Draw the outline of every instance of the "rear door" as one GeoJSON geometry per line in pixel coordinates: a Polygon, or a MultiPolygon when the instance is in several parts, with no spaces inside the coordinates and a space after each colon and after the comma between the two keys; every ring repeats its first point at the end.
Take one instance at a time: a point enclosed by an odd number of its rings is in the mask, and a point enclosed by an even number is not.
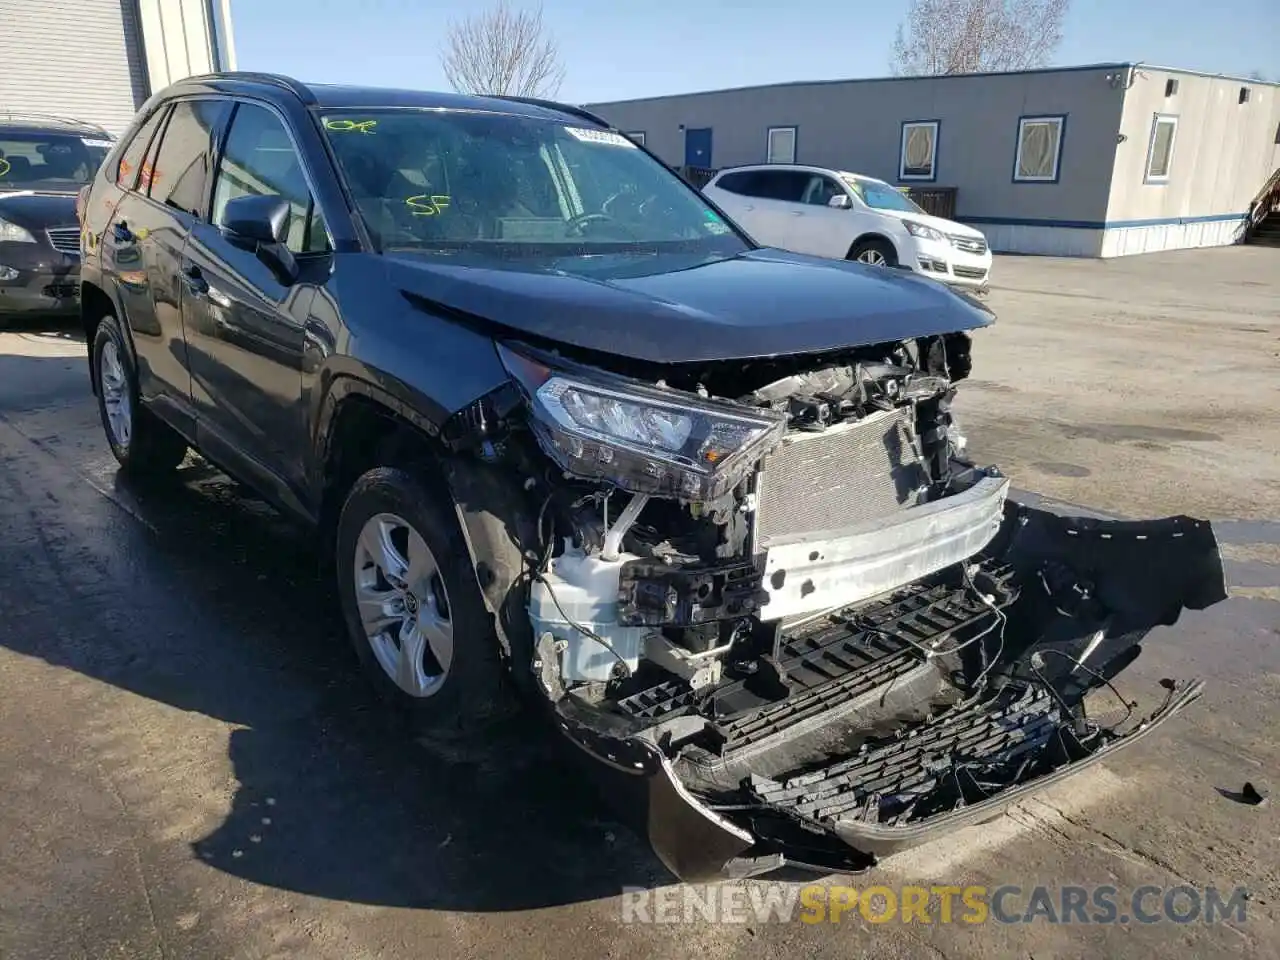
{"type": "Polygon", "coordinates": [[[755,235],[759,220],[755,215],[757,210],[753,190],[754,171],[731,171],[719,175],[714,182],[704,189],[704,193],[727,213],[733,221],[762,243],[767,242],[755,235]]]}
{"type": "Polygon", "coordinates": [[[332,268],[331,245],[299,153],[282,117],[263,103],[239,101],[217,160],[210,215],[194,223],[180,266],[185,289],[183,312],[193,400],[199,415],[200,445],[233,464],[265,494],[290,502],[303,490],[306,434],[302,396],[302,368],[306,317],[317,286],[324,283],[332,268]],[[229,200],[250,195],[273,195],[286,199],[292,209],[286,245],[297,259],[300,272],[297,282],[285,284],[254,252],[229,243],[219,230],[229,200]]]}
{"type": "Polygon", "coordinates": [[[138,171],[121,171],[131,188],[118,203],[102,236],[103,260],[114,276],[137,354],[140,394],[189,436],[193,436],[187,352],[182,330],[180,264],[189,229],[206,208],[213,138],[230,110],[227,101],[212,99],[180,100],[173,105],[138,171]]]}
{"type": "Polygon", "coordinates": [[[805,249],[800,220],[805,210],[802,199],[811,175],[803,171],[779,169],[754,170],[747,187],[752,195],[752,217],[757,226],[752,233],[758,240],[771,246],[799,252],[811,252],[805,249]]]}

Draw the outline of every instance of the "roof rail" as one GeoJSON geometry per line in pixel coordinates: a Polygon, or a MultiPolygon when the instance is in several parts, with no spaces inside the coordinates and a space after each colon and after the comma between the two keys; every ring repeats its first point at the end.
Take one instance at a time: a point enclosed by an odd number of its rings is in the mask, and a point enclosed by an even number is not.
{"type": "Polygon", "coordinates": [[[565,113],[582,118],[605,128],[612,129],[612,125],[601,117],[581,107],[547,99],[509,95],[495,95],[491,98],[496,99],[523,103],[565,113]]]}
{"type": "Polygon", "coordinates": [[[0,120],[9,121],[49,121],[86,128],[107,134],[107,130],[99,124],[74,118],[59,115],[36,112],[4,110],[0,112],[0,120]]]}
{"type": "Polygon", "coordinates": [[[263,72],[245,71],[227,71],[223,72],[188,77],[178,82],[230,80],[271,85],[287,90],[295,95],[306,105],[313,106],[318,102],[309,87],[293,78],[282,75],[263,72]]]}

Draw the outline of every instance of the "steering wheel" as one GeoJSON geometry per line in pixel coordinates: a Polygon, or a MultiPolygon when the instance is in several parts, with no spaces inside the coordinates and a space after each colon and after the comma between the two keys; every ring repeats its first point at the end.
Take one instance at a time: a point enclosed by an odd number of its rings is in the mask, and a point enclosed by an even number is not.
{"type": "Polygon", "coordinates": [[[639,239],[637,234],[624,222],[605,213],[599,212],[590,212],[581,214],[570,219],[566,223],[566,230],[582,233],[584,227],[595,222],[602,222],[616,226],[625,232],[633,239],[639,239]]]}

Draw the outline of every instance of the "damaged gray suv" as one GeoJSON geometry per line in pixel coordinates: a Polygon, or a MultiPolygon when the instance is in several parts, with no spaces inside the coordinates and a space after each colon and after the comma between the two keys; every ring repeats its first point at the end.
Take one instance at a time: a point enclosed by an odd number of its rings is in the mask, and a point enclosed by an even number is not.
{"type": "Polygon", "coordinates": [[[975,301],[914,275],[758,248],[731,221],[647,152],[594,116],[560,104],[300,84],[274,75],[228,74],[186,80],[151,99],[101,168],[84,206],[82,304],[92,377],[109,445],[127,473],[153,483],[193,448],[284,510],[315,525],[359,662],[393,709],[418,729],[473,728],[521,693],[624,801],[664,863],[683,879],[752,875],[789,864],[848,869],[958,826],[994,817],[1006,803],[1119,751],[1199,696],[1198,682],[1168,682],[1141,719],[1106,724],[1087,710],[1088,697],[1133,661],[1148,630],[1224,598],[1221,562],[1209,524],[1184,517],[1123,523],[1060,515],[1015,502],[999,469],[969,462],[950,409],[955,390],[970,372],[971,333],[994,319],[975,301]]]}

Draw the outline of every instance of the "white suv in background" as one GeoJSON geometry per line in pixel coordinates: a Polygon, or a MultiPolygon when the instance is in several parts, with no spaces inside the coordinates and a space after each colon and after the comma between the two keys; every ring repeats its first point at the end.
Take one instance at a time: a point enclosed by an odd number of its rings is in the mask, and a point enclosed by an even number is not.
{"type": "Polygon", "coordinates": [[[896,188],[880,180],[843,171],[792,164],[775,164],[731,168],[718,173],[702,191],[755,239],[765,245],[824,257],[853,259],[869,264],[905,267],[948,284],[985,290],[992,260],[984,234],[974,228],[928,214],[896,188]]]}

